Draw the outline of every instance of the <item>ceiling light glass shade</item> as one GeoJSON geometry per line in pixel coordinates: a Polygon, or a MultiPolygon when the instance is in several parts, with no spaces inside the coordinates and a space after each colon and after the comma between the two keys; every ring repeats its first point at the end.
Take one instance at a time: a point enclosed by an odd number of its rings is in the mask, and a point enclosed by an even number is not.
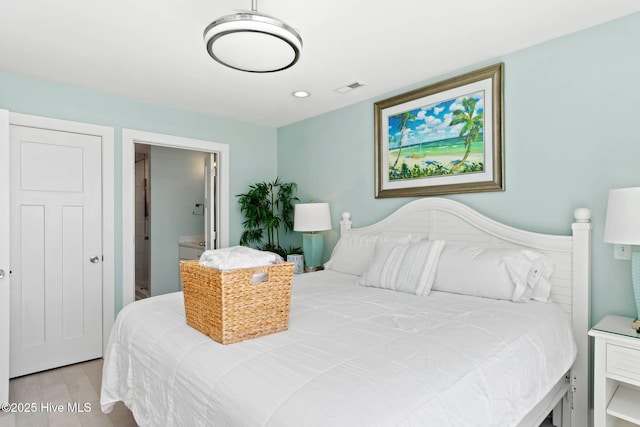
{"type": "Polygon", "coordinates": [[[228,67],[243,71],[259,73],[266,73],[279,71],[289,68],[299,60],[302,46],[302,40],[299,34],[291,27],[276,18],[254,12],[244,12],[225,16],[211,23],[204,31],[204,38],[207,51],[214,60],[228,67]]]}

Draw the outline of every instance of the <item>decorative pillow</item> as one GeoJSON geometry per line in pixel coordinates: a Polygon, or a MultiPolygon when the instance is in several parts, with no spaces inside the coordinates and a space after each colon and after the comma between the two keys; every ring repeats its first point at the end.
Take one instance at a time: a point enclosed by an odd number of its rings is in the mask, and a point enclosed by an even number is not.
{"type": "Polygon", "coordinates": [[[433,287],[434,290],[520,302],[525,302],[531,299],[549,302],[550,285],[548,281],[553,271],[553,261],[546,256],[533,251],[522,249],[511,249],[487,248],[468,246],[453,246],[447,245],[443,250],[440,258],[433,287]]]}
{"type": "Polygon", "coordinates": [[[444,240],[424,240],[416,242],[399,244],[386,242],[377,246],[374,259],[368,269],[358,281],[360,285],[387,289],[414,294],[420,296],[428,295],[432,287],[439,258],[444,246],[444,240]]]}
{"type": "Polygon", "coordinates": [[[427,239],[426,236],[402,233],[392,233],[388,232],[376,233],[347,232],[340,238],[335,247],[330,258],[324,265],[325,269],[360,276],[366,271],[373,259],[375,254],[377,244],[386,242],[395,243],[405,243],[427,239]]]}
{"type": "Polygon", "coordinates": [[[529,250],[523,250],[522,254],[531,259],[532,263],[527,279],[528,285],[533,288],[531,299],[543,302],[551,302],[550,295],[551,287],[550,278],[554,270],[554,263],[549,257],[529,250]]]}

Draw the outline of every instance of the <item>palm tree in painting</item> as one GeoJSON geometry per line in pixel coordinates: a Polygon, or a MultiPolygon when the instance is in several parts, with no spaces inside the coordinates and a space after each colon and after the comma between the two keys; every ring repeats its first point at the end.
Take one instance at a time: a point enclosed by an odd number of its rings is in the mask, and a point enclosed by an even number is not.
{"type": "Polygon", "coordinates": [[[407,131],[408,131],[410,123],[416,119],[416,116],[409,111],[401,114],[396,115],[391,117],[398,120],[399,120],[398,128],[400,132],[399,143],[399,147],[397,157],[391,169],[395,169],[397,165],[401,155],[402,147],[402,142],[407,131]]]}
{"type": "Polygon", "coordinates": [[[463,124],[458,137],[465,137],[465,153],[461,161],[457,163],[451,168],[451,172],[453,172],[463,165],[469,156],[471,150],[471,146],[473,142],[477,141],[483,128],[484,118],[483,112],[475,114],[476,100],[472,98],[463,98],[462,103],[464,109],[458,109],[453,112],[453,118],[449,126],[454,126],[459,124],[463,124]]]}

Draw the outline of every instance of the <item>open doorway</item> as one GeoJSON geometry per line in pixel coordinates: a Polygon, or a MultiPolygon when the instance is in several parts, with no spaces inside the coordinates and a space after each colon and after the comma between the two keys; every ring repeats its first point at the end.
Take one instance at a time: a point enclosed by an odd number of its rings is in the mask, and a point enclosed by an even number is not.
{"type": "Polygon", "coordinates": [[[199,259],[204,250],[216,248],[217,210],[217,181],[215,175],[215,153],[178,148],[135,143],[135,300],[181,290],[178,260],[188,260],[199,259]]]}
{"type": "MultiPolygon", "coordinates": [[[[200,212],[195,204],[201,204],[207,218],[212,218],[210,224],[217,224],[215,235],[216,247],[227,247],[229,243],[229,152],[228,145],[213,142],[126,129],[122,131],[122,152],[123,178],[122,183],[123,205],[123,258],[122,307],[135,300],[136,267],[135,210],[136,205],[135,190],[135,146],[138,144],[150,146],[150,165],[149,189],[150,201],[148,215],[153,225],[154,212],[153,191],[154,171],[153,158],[155,148],[166,148],[197,151],[208,155],[210,170],[209,176],[215,185],[208,185],[205,193],[200,192],[199,202],[194,197],[188,214],[200,212]]],[[[161,236],[154,236],[152,225],[148,240],[151,248],[149,259],[153,259],[153,248],[169,248],[176,251],[175,259],[165,256],[162,262],[178,266],[178,245],[177,238],[169,244],[160,240],[161,236]]],[[[174,196],[183,193],[181,189],[169,186],[177,180],[171,179],[165,183],[159,183],[160,187],[167,186],[174,196]]],[[[154,290],[155,283],[153,273],[149,273],[150,295],[165,293],[162,288],[154,290]]],[[[178,205],[169,197],[165,197],[165,206],[156,210],[165,210],[178,205]]],[[[160,271],[162,283],[174,283],[171,278],[164,277],[160,271]]],[[[205,230],[204,234],[212,234],[213,226],[210,231],[205,230]]],[[[201,223],[206,222],[200,214],[201,223]]],[[[199,170],[205,170],[202,166],[199,170]]]]}

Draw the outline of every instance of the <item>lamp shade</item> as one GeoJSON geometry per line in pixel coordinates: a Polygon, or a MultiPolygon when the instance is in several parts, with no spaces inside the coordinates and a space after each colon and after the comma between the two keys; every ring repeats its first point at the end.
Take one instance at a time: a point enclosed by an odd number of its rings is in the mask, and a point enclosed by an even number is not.
{"type": "Polygon", "coordinates": [[[294,214],[294,231],[310,232],[330,230],[332,227],[329,207],[329,203],[303,203],[301,204],[296,204],[294,214]]]}
{"type": "Polygon", "coordinates": [[[626,188],[610,190],[609,194],[604,233],[604,241],[609,243],[635,245],[640,245],[640,187],[635,187],[631,188],[626,188]]]}

